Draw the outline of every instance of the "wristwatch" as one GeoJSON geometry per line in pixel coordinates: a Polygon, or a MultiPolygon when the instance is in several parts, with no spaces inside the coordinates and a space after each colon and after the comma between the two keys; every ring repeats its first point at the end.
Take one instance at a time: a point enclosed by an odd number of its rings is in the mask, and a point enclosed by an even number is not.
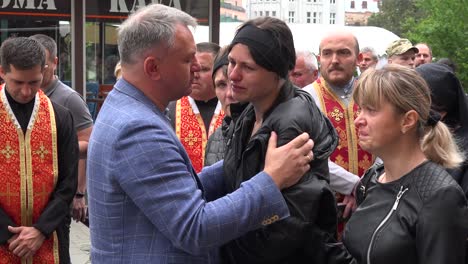
{"type": "Polygon", "coordinates": [[[86,194],[78,192],[75,194],[75,198],[83,198],[85,195],[86,194]]]}

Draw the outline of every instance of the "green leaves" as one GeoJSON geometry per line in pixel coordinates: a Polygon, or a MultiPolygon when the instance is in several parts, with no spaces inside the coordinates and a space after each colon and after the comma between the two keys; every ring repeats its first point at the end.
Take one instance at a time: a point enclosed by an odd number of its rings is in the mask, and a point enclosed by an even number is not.
{"type": "Polygon", "coordinates": [[[466,0],[446,0],[442,1],[436,0],[417,0],[416,5],[427,14],[419,19],[406,19],[405,23],[408,29],[403,35],[416,42],[424,42],[429,44],[432,48],[433,55],[436,61],[444,56],[454,61],[458,67],[457,74],[466,89],[468,88],[468,16],[465,15],[468,13],[468,4],[466,0]]]}
{"type": "Polygon", "coordinates": [[[368,21],[368,26],[375,26],[382,27],[386,29],[391,31],[400,37],[404,33],[403,26],[405,18],[409,18],[414,16],[419,13],[415,4],[415,0],[384,0],[380,8],[380,13],[371,16],[368,21]]]}
{"type": "Polygon", "coordinates": [[[458,67],[457,74],[466,90],[468,89],[468,0],[385,0],[380,8],[381,12],[370,17],[368,25],[382,27],[393,32],[399,36],[410,39],[414,44],[420,42],[428,43],[431,46],[434,59],[436,61],[441,58],[446,57],[454,61],[458,67]]]}

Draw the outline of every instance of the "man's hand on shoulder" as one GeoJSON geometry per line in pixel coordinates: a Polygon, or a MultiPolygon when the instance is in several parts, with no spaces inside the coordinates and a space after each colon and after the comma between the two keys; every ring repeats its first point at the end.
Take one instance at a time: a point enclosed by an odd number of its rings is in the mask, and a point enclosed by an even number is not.
{"type": "Polygon", "coordinates": [[[9,248],[10,251],[17,256],[23,258],[27,258],[33,256],[36,252],[42,245],[45,239],[45,237],[39,230],[34,227],[21,226],[17,227],[8,226],[8,230],[15,235],[8,240],[9,248]]]}
{"type": "Polygon", "coordinates": [[[310,169],[310,162],[314,159],[312,149],[314,144],[307,133],[304,133],[298,136],[287,144],[277,148],[277,136],[275,132],[272,132],[268,143],[268,147],[265,160],[265,166],[264,170],[273,180],[280,190],[291,186],[297,183],[302,176],[310,169]]]}

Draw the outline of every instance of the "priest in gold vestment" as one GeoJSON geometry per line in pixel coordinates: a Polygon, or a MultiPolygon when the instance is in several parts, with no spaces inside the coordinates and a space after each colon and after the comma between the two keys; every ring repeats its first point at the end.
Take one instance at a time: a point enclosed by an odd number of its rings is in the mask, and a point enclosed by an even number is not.
{"type": "Polygon", "coordinates": [[[185,96],[178,100],[170,103],[168,106],[168,115],[171,120],[171,124],[189,156],[195,170],[198,174],[204,166],[205,150],[208,139],[222,123],[224,116],[224,112],[220,103],[216,95],[212,78],[212,72],[215,58],[220,48],[217,44],[209,42],[203,42],[197,44],[196,58],[201,67],[200,72],[194,73],[194,80],[191,86],[192,91],[190,96],[185,96]]]}
{"type": "Polygon", "coordinates": [[[72,117],[68,109],[51,102],[40,89],[45,67],[45,50],[37,41],[22,37],[17,37],[5,40],[0,48],[0,77],[6,81],[0,89],[0,258],[0,264],[7,263],[69,263],[69,245],[62,242],[58,227],[63,224],[65,217],[70,211],[70,206],[76,190],[77,180],[78,144],[72,117]]]}
{"type": "Polygon", "coordinates": [[[320,62],[320,77],[313,83],[303,88],[312,95],[317,104],[330,120],[335,128],[339,136],[339,145],[331,156],[329,164],[330,172],[330,185],[332,189],[342,195],[338,195],[338,202],[343,204],[343,216],[342,223],[350,214],[352,209],[355,205],[355,200],[353,194],[356,186],[364,172],[373,164],[374,160],[373,156],[364,150],[358,145],[357,134],[354,122],[359,109],[351,97],[355,80],[354,75],[357,66],[363,57],[359,52],[359,45],[355,36],[348,32],[344,31],[333,31],[326,35],[320,42],[320,52],[318,58],[320,62]]]}

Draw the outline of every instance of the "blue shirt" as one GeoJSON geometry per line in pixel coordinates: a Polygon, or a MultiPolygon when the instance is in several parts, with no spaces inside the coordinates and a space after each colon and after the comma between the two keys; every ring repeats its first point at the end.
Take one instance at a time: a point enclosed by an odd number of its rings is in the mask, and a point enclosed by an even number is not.
{"type": "Polygon", "coordinates": [[[198,177],[194,171],[187,154],[171,127],[165,115],[139,90],[121,78],[109,94],[97,118],[89,143],[87,168],[91,242],[91,262],[96,263],[219,263],[218,250],[221,245],[249,231],[289,216],[287,205],[271,178],[266,173],[262,172],[243,184],[234,192],[226,195],[223,191],[223,176],[222,161],[204,169],[198,177]]]}

